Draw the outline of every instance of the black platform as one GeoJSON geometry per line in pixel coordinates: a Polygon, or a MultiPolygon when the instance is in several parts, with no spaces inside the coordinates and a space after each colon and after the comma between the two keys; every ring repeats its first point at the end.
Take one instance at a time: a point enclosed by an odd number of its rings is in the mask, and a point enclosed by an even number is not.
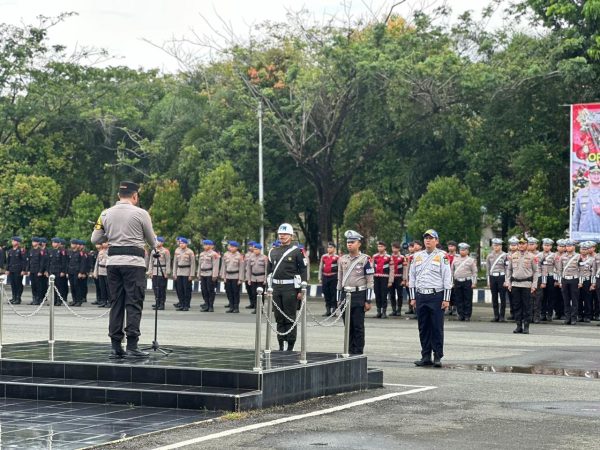
{"type": "Polygon", "coordinates": [[[380,370],[367,368],[367,357],[362,355],[345,358],[338,354],[328,353],[307,353],[308,364],[300,364],[298,352],[272,352],[269,358],[263,359],[261,371],[254,370],[254,352],[249,350],[187,347],[172,347],[175,352],[167,356],[154,352],[146,359],[109,360],[110,344],[58,341],[51,347],[46,341],[4,345],[0,357],[0,397],[79,402],[138,405],[171,408],[238,411],[286,404],[321,396],[382,386],[384,376],[380,370]]]}

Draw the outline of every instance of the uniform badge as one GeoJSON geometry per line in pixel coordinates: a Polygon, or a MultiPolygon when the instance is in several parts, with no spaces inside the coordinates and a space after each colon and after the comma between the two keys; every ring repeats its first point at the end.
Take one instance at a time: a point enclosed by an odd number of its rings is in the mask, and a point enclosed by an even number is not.
{"type": "Polygon", "coordinates": [[[288,256],[287,260],[288,258],[288,261],[292,261],[292,257],[288,256]]]}

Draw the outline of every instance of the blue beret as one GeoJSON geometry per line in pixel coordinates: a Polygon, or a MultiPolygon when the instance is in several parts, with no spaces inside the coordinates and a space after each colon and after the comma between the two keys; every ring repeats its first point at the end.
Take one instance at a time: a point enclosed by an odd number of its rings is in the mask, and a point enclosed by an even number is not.
{"type": "Polygon", "coordinates": [[[208,239],[206,239],[202,241],[203,245],[215,245],[213,241],[208,239]]]}
{"type": "Polygon", "coordinates": [[[51,238],[51,240],[52,242],[61,243],[62,239],[58,237],[55,237],[51,238]]]}
{"type": "Polygon", "coordinates": [[[78,240],[74,238],[70,240],[70,243],[73,244],[78,244],[78,240]]]}
{"type": "Polygon", "coordinates": [[[247,245],[250,246],[255,246],[256,242],[252,240],[251,240],[247,242],[247,245]]]}
{"type": "Polygon", "coordinates": [[[163,243],[165,242],[165,238],[161,236],[159,236],[155,239],[159,242],[163,243]]]}
{"type": "Polygon", "coordinates": [[[236,241],[228,241],[228,245],[239,248],[240,246],[240,244],[236,241]]]}
{"type": "Polygon", "coordinates": [[[62,239],[61,237],[60,242],[62,245],[66,245],[67,244],[67,240],[63,238],[62,239]]]}
{"type": "Polygon", "coordinates": [[[39,240],[40,243],[47,243],[47,239],[44,237],[40,237],[39,240]]]}
{"type": "Polygon", "coordinates": [[[259,250],[263,248],[262,244],[258,243],[254,243],[254,247],[257,249],[259,249],[259,250]]]}
{"type": "Polygon", "coordinates": [[[13,241],[22,242],[22,237],[18,236],[14,236],[10,239],[13,241]]]}
{"type": "Polygon", "coordinates": [[[181,241],[182,238],[183,240],[183,237],[182,236],[178,236],[177,238],[176,236],[176,241],[181,241]]]}
{"type": "Polygon", "coordinates": [[[183,237],[179,237],[178,239],[180,243],[189,244],[189,240],[187,238],[183,237]]]}
{"type": "Polygon", "coordinates": [[[40,238],[38,237],[32,237],[31,240],[31,242],[38,242],[38,243],[40,242],[40,238]]]}

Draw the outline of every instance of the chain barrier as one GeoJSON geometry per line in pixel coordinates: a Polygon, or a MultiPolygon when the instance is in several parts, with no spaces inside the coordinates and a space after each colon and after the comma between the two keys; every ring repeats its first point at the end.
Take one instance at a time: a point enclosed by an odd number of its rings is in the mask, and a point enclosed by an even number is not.
{"type": "MultiPolygon", "coordinates": [[[[15,314],[23,318],[28,318],[32,317],[38,313],[42,308],[48,299],[50,292],[50,286],[49,286],[44,298],[43,298],[41,302],[38,306],[32,313],[28,314],[23,314],[18,312],[10,301],[6,301],[15,314]]],[[[5,294],[4,289],[4,285],[2,285],[3,295],[5,294]]]]}
{"type": "Polygon", "coordinates": [[[85,320],[94,320],[102,318],[106,316],[110,313],[110,308],[109,308],[103,313],[97,316],[93,316],[91,317],[82,315],[73,310],[68,304],[62,297],[55,285],[55,292],[58,297],[58,298],[67,309],[70,312],[77,317],[82,319],[85,320]]]}
{"type": "Polygon", "coordinates": [[[340,310],[340,304],[338,304],[335,310],[331,314],[321,321],[316,318],[316,316],[307,305],[307,311],[311,317],[311,319],[314,323],[307,326],[313,327],[318,326],[327,327],[331,327],[336,325],[342,318],[348,304],[348,301],[343,301],[343,305],[340,310]],[[332,321],[329,320],[334,317],[336,318],[332,321]]]}
{"type": "Polygon", "coordinates": [[[301,319],[303,310],[306,306],[307,301],[302,301],[300,310],[298,310],[296,319],[293,320],[283,312],[275,302],[272,303],[275,307],[282,315],[285,319],[293,323],[290,329],[284,333],[279,332],[276,327],[276,325],[274,326],[270,319],[270,312],[265,311],[265,308],[261,308],[263,311],[263,316],[265,317],[268,324],[272,331],[276,333],[279,336],[285,336],[291,333],[298,325],[301,319]]]}

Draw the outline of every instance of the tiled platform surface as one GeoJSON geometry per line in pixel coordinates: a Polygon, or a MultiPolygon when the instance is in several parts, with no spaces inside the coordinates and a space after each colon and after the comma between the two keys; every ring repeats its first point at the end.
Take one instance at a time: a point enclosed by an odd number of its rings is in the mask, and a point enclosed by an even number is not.
{"type": "Polygon", "coordinates": [[[152,351],[150,358],[112,360],[108,358],[111,345],[82,342],[66,342],[60,341],[51,346],[46,341],[4,345],[0,357],[0,396],[25,399],[136,405],[170,408],[222,410],[237,411],[290,403],[324,395],[360,390],[382,386],[382,371],[367,369],[367,358],[363,356],[342,357],[331,353],[307,353],[308,364],[300,364],[298,352],[272,352],[269,358],[263,359],[261,371],[254,371],[254,352],[249,350],[187,347],[171,347],[175,351],[167,356],[152,351]]]}
{"type": "Polygon", "coordinates": [[[106,443],[120,439],[192,423],[216,417],[219,413],[204,411],[173,410],[169,409],[141,407],[132,407],[121,405],[103,405],[93,404],[43,401],[5,398],[0,400],[0,448],[37,449],[78,449],[106,443]]]}

